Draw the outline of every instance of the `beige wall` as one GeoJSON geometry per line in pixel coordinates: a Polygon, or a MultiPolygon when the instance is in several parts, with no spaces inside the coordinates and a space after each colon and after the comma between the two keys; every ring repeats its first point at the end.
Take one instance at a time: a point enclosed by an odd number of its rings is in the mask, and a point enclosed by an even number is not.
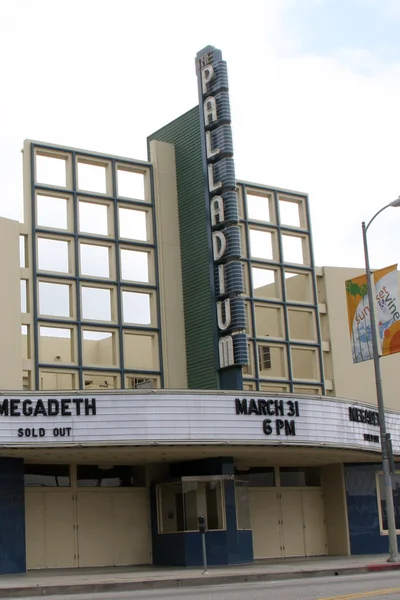
{"type": "MultiPolygon", "coordinates": [[[[345,280],[363,274],[363,269],[326,267],[322,269],[323,277],[317,277],[317,283],[319,290],[319,302],[326,304],[327,310],[326,314],[321,315],[323,341],[330,341],[330,352],[324,352],[326,378],[331,377],[333,381],[333,389],[330,394],[339,397],[345,397],[365,402],[376,403],[376,397],[373,360],[367,361],[363,363],[353,364],[349,331],[345,290],[345,280]]],[[[398,381],[398,373],[400,366],[400,354],[396,354],[381,359],[382,376],[385,405],[389,408],[400,410],[400,401],[398,381]]]]}
{"type": "Polygon", "coordinates": [[[1,296],[0,327],[1,334],[0,341],[1,389],[5,390],[22,389],[22,358],[23,352],[21,332],[21,303],[20,280],[19,237],[19,223],[8,219],[0,218],[0,278],[3,283],[3,292],[1,296]]]}
{"type": "MultiPolygon", "coordinates": [[[[113,336],[110,336],[96,342],[97,348],[97,363],[104,365],[112,365],[116,364],[116,351],[113,336]]],[[[92,341],[93,340],[85,340],[85,342],[92,341]]]]}
{"type": "Polygon", "coordinates": [[[133,368],[147,370],[158,369],[159,362],[158,359],[158,341],[155,336],[145,335],[141,335],[136,332],[132,332],[132,334],[129,333],[125,334],[124,345],[125,367],[135,369],[133,368]]]}
{"type": "MultiPolygon", "coordinates": [[[[312,280],[311,275],[307,273],[308,274],[298,274],[285,278],[285,284],[287,300],[293,301],[313,303],[313,299],[312,280]]],[[[262,298],[267,298],[272,299],[277,298],[282,299],[282,293],[279,286],[276,282],[260,287],[256,288],[256,296],[262,298]]]]}
{"type": "Polygon", "coordinates": [[[291,339],[313,341],[317,340],[315,323],[314,312],[315,311],[290,308],[288,310],[288,315],[290,335],[291,339]]]}
{"type": "MultiPolygon", "coordinates": [[[[76,353],[73,340],[70,338],[54,336],[54,337],[41,336],[39,342],[39,354],[41,362],[50,363],[59,363],[68,364],[77,362],[76,353]]],[[[85,358],[84,361],[86,365],[104,366],[114,366],[115,362],[115,353],[111,336],[104,339],[98,340],[93,340],[87,339],[83,341],[85,358]]],[[[143,351],[143,346],[138,342],[141,351],[143,351]]]]}
{"type": "Polygon", "coordinates": [[[74,358],[72,351],[72,344],[70,338],[60,337],[47,337],[41,336],[39,342],[39,353],[40,361],[46,363],[56,363],[70,364],[74,358]],[[59,355],[59,359],[55,358],[59,355]]]}
{"type": "Polygon", "coordinates": [[[40,389],[47,390],[68,390],[76,388],[76,380],[73,374],[69,373],[66,373],[62,371],[58,372],[54,372],[42,371],[40,374],[40,384],[39,382],[40,389]]]}
{"type": "Polygon", "coordinates": [[[163,351],[165,388],[187,388],[186,354],[185,339],[182,283],[178,207],[176,183],[175,153],[173,145],[163,142],[151,141],[150,146],[151,159],[154,164],[155,185],[158,245],[159,252],[160,286],[161,310],[161,322],[163,333],[163,351]]]}
{"type": "Polygon", "coordinates": [[[295,275],[291,277],[286,278],[285,283],[287,300],[292,301],[307,302],[312,303],[313,301],[312,278],[310,274],[304,274],[300,275],[295,275]]]}
{"type": "Polygon", "coordinates": [[[291,351],[293,376],[297,379],[316,380],[319,378],[318,360],[318,354],[315,348],[300,347],[302,348],[292,346],[291,351]]]}
{"type": "Polygon", "coordinates": [[[285,338],[283,315],[283,309],[280,307],[271,306],[267,304],[255,304],[256,335],[259,337],[285,338]]]}
{"type": "Polygon", "coordinates": [[[113,366],[117,364],[116,357],[115,339],[111,335],[99,340],[84,339],[83,341],[84,363],[88,365],[96,365],[113,366]]]}
{"type": "Polygon", "coordinates": [[[350,555],[349,535],[347,521],[347,509],[343,468],[343,464],[333,464],[321,468],[325,507],[325,512],[328,548],[328,555],[350,555]]]}

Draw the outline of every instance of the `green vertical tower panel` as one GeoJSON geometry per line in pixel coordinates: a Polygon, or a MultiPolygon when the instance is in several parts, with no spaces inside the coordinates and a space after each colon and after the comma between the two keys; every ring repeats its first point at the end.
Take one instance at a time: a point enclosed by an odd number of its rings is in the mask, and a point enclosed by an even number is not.
{"type": "Polygon", "coordinates": [[[205,201],[200,128],[199,108],[195,107],[148,137],[148,142],[155,140],[173,144],[175,148],[182,270],[188,381],[189,389],[218,389],[218,384],[215,329],[215,308],[210,278],[210,265],[209,244],[205,201]]]}

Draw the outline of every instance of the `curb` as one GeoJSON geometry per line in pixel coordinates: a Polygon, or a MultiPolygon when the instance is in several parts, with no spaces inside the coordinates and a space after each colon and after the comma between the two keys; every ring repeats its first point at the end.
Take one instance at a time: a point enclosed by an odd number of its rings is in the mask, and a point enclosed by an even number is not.
{"type": "Polygon", "coordinates": [[[396,566],[387,564],[356,567],[347,567],[336,569],[302,570],[303,571],[224,575],[213,575],[185,578],[181,579],[177,578],[118,582],[86,583],[80,584],[38,585],[10,588],[0,587],[0,598],[12,598],[39,597],[57,595],[91,594],[107,592],[121,592],[150,589],[177,588],[229,584],[251,582],[276,581],[359,574],[394,568],[400,568],[400,563],[396,563],[396,566]]]}
{"type": "Polygon", "coordinates": [[[377,564],[367,566],[367,572],[378,572],[395,570],[399,570],[400,568],[400,562],[392,563],[387,563],[389,562],[385,563],[377,564]]]}

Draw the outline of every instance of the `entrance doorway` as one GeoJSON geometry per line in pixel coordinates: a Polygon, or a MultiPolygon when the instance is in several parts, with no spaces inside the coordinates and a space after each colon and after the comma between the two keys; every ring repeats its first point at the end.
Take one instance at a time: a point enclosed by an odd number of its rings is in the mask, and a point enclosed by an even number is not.
{"type": "Polygon", "coordinates": [[[290,557],[307,556],[319,556],[327,554],[327,545],[324,502],[322,490],[307,490],[273,491],[260,488],[249,489],[250,513],[250,518],[253,537],[253,546],[254,558],[290,557]]]}
{"type": "MultiPolygon", "coordinates": [[[[95,488],[78,486],[77,469],[74,465],[71,470],[68,487],[41,487],[37,485],[26,487],[25,500],[26,545],[27,569],[81,567],[118,566],[151,563],[149,500],[147,488],[135,487],[126,487],[112,488],[110,484],[111,480],[122,478],[108,477],[106,486],[102,487],[100,478],[100,486],[95,488]]],[[[26,465],[34,470],[47,465],[26,465]]],[[[58,465],[51,465],[52,470],[57,469],[58,465]]],[[[129,483],[129,478],[124,478],[125,484],[129,483]]],[[[91,479],[86,479],[85,484],[89,483],[91,479]]]]}
{"type": "Polygon", "coordinates": [[[320,556],[328,553],[324,499],[318,469],[278,468],[250,470],[244,481],[241,473],[241,482],[248,486],[248,498],[250,525],[253,538],[253,553],[255,559],[282,557],[320,556]]]}

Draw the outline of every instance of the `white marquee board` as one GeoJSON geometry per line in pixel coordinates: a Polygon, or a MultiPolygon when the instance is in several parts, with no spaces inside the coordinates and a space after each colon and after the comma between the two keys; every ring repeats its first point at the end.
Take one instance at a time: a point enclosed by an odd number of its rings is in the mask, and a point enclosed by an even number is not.
{"type": "MultiPolygon", "coordinates": [[[[380,451],[378,418],[375,407],[338,399],[238,394],[232,395],[213,393],[164,393],[129,394],[116,392],[96,395],[81,394],[50,396],[33,395],[29,396],[0,395],[0,437],[2,446],[39,445],[111,444],[170,443],[176,442],[190,444],[213,443],[308,445],[380,451]],[[351,420],[350,411],[356,420],[351,420]]],[[[387,412],[387,426],[392,438],[394,452],[400,455],[400,413],[387,412]]]]}

